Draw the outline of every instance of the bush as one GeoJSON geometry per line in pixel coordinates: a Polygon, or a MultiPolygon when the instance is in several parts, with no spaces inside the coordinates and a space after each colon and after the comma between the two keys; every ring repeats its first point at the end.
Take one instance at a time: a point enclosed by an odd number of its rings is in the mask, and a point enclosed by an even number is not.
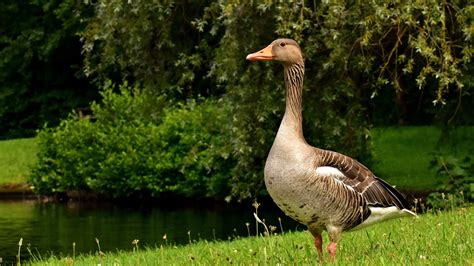
{"type": "Polygon", "coordinates": [[[461,160],[451,156],[438,156],[431,163],[438,168],[438,173],[440,177],[444,178],[444,182],[439,188],[440,192],[435,192],[430,194],[427,199],[427,202],[432,208],[447,209],[465,204],[467,202],[474,202],[474,163],[468,156],[461,160]]]}
{"type": "Polygon", "coordinates": [[[110,83],[102,90],[103,104],[92,104],[92,110],[96,120],[80,119],[73,113],[56,128],[45,128],[38,133],[39,147],[39,159],[30,180],[37,192],[44,194],[50,194],[75,190],[90,190],[115,198],[139,195],[158,197],[168,193],[187,196],[223,197],[230,191],[226,181],[233,162],[229,157],[224,127],[227,122],[224,116],[225,103],[209,100],[200,102],[192,101],[163,108],[156,99],[151,102],[146,94],[125,85],[119,87],[120,93],[113,93],[113,87],[110,83]]]}

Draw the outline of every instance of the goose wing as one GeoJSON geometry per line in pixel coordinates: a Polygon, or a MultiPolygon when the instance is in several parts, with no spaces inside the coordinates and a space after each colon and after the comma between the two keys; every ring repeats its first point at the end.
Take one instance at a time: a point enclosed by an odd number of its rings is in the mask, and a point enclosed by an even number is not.
{"type": "Polygon", "coordinates": [[[395,206],[400,209],[410,209],[410,204],[396,189],[381,179],[377,177],[366,167],[358,161],[339,153],[326,150],[317,149],[321,159],[317,166],[320,167],[333,167],[343,174],[333,176],[345,185],[350,187],[363,196],[369,206],[384,207],[395,206]]]}

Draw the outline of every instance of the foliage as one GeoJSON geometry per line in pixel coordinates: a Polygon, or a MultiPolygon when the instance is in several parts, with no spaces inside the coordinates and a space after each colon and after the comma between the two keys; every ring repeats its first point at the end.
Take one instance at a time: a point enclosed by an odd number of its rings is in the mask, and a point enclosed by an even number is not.
{"type": "MultiPolygon", "coordinates": [[[[471,61],[473,49],[470,41],[472,33],[472,16],[473,8],[463,1],[440,2],[436,1],[419,1],[415,2],[395,3],[384,2],[380,4],[372,3],[366,9],[358,10],[368,15],[360,15],[344,8],[336,14],[353,15],[364,18],[360,24],[363,34],[357,43],[357,48],[370,55],[364,59],[371,61],[375,60],[382,63],[382,68],[378,71],[377,83],[382,84],[390,82],[396,90],[407,89],[400,84],[400,79],[407,79],[402,75],[414,75],[418,89],[425,88],[430,78],[437,83],[436,87],[432,88],[434,96],[433,103],[445,103],[444,95],[451,89],[462,91],[464,85],[461,79],[463,66],[471,61]]],[[[358,20],[348,18],[349,24],[358,20]]]]}
{"type": "Polygon", "coordinates": [[[438,155],[432,162],[433,166],[438,168],[438,175],[444,179],[443,185],[439,187],[440,192],[435,192],[430,194],[427,199],[427,203],[434,208],[446,209],[465,204],[467,202],[474,202],[474,163],[469,156],[468,156],[461,160],[451,156],[442,156],[438,155]]]}
{"type": "Polygon", "coordinates": [[[91,16],[93,9],[80,1],[70,0],[64,1],[50,0],[28,1],[17,1],[7,0],[0,3],[0,74],[0,139],[33,136],[36,130],[46,122],[51,125],[55,125],[70,112],[72,108],[80,106],[84,107],[90,101],[98,96],[97,92],[81,74],[82,57],[80,53],[81,44],[76,33],[84,28],[87,18],[91,16]]]}
{"type": "Polygon", "coordinates": [[[210,1],[175,1],[171,0],[161,1],[140,1],[102,0],[99,4],[95,4],[95,15],[88,24],[86,30],[82,32],[85,74],[100,81],[111,79],[134,81],[152,90],[157,94],[165,94],[171,99],[179,99],[194,98],[202,96],[219,96],[223,91],[215,86],[209,86],[212,82],[206,78],[206,72],[211,60],[210,56],[212,47],[217,40],[214,33],[200,33],[194,29],[193,19],[200,16],[210,1]]]}
{"type": "MultiPolygon", "coordinates": [[[[474,252],[472,244],[474,240],[474,207],[454,209],[448,212],[438,212],[421,215],[417,218],[409,218],[393,220],[364,229],[343,234],[338,246],[335,265],[403,265],[409,263],[413,265],[471,265],[474,261],[474,252]]],[[[66,264],[83,265],[99,264],[104,265],[114,264],[127,265],[167,265],[171,264],[182,265],[194,264],[199,265],[224,265],[228,264],[243,265],[312,265],[317,263],[317,254],[311,234],[306,232],[289,232],[279,235],[240,238],[238,235],[231,241],[200,241],[184,246],[175,246],[165,243],[156,248],[139,246],[132,252],[132,243],[129,251],[106,252],[101,254],[97,251],[92,255],[60,257],[56,256],[48,257],[40,257],[31,261],[31,265],[62,265],[66,264]]],[[[324,233],[323,242],[328,244],[328,239],[324,233]]]]}
{"type": "Polygon", "coordinates": [[[38,133],[39,150],[38,161],[30,180],[36,191],[46,194],[76,190],[91,190],[111,197],[142,196],[161,196],[169,194],[199,197],[222,197],[228,193],[227,176],[232,163],[226,151],[226,134],[221,129],[226,120],[223,103],[208,100],[201,102],[193,101],[161,109],[154,107],[155,113],[150,113],[150,97],[136,88],[131,88],[125,84],[119,87],[120,93],[113,93],[113,87],[110,82],[101,93],[103,100],[102,104],[93,103],[92,108],[95,119],[94,123],[91,119],[80,119],[73,113],[56,128],[46,128],[38,133]]]}
{"type": "MultiPolygon", "coordinates": [[[[435,190],[441,180],[432,178],[437,172],[429,167],[433,152],[437,150],[437,143],[441,130],[433,126],[429,127],[423,126],[411,126],[409,127],[372,128],[370,132],[372,143],[373,160],[370,168],[379,176],[398,188],[430,190],[435,190]]],[[[36,143],[36,137],[31,139],[9,140],[0,141],[0,163],[1,167],[4,171],[0,172],[0,183],[24,183],[30,172],[29,166],[35,162],[38,149],[36,143]],[[21,176],[17,180],[11,178],[16,176],[21,176]]],[[[443,152],[461,157],[469,155],[469,150],[474,148],[474,127],[459,128],[449,136],[454,141],[440,147],[443,152]]],[[[155,117],[154,121],[161,121],[161,111],[154,114],[149,107],[144,108],[145,103],[141,103],[141,108],[148,114],[146,118],[155,117]]],[[[230,143],[226,142],[226,147],[220,152],[231,151],[230,143]]]]}
{"type": "Polygon", "coordinates": [[[466,80],[466,76],[471,76],[473,48],[471,38],[473,32],[472,21],[473,8],[464,1],[424,1],[392,2],[384,1],[357,4],[349,2],[330,2],[322,3],[320,22],[323,40],[328,48],[332,50],[329,59],[324,65],[335,66],[342,65],[346,72],[357,85],[364,87],[364,99],[373,99],[366,103],[374,122],[385,124],[388,119],[392,123],[430,123],[436,113],[446,113],[441,116],[436,115],[444,123],[459,114],[458,108],[468,109],[473,98],[467,97],[473,86],[466,80]],[[432,106],[437,104],[448,105],[448,107],[432,106]],[[461,101],[465,96],[470,102],[461,101]]]}
{"type": "Polygon", "coordinates": [[[430,122],[439,111],[448,115],[437,115],[441,119],[450,119],[469,106],[470,102],[459,102],[471,91],[472,47],[472,7],[460,0],[445,2],[430,1],[402,2],[373,2],[367,3],[332,1],[292,2],[190,1],[170,1],[150,2],[114,0],[103,0],[95,6],[95,14],[83,34],[86,73],[100,80],[117,77],[146,85],[157,95],[163,95],[168,99],[181,99],[216,96],[229,102],[232,123],[229,127],[232,158],[237,161],[232,171],[233,197],[241,198],[255,197],[263,192],[262,171],[265,159],[282,114],[284,93],[281,67],[264,63],[249,63],[244,60],[246,54],[260,49],[278,36],[290,37],[298,41],[303,49],[306,65],[305,98],[305,134],[311,144],[324,148],[334,149],[364,161],[370,157],[368,143],[370,121],[430,122]],[[433,107],[432,102],[445,104],[446,108],[433,107]],[[387,110],[396,110],[391,117],[386,118],[387,110]]]}
{"type": "MultiPolygon", "coordinates": [[[[306,134],[310,143],[317,146],[336,150],[361,158],[367,158],[368,152],[367,146],[368,126],[360,100],[360,92],[349,79],[340,79],[341,73],[333,69],[320,69],[314,66],[323,64],[325,57],[319,54],[315,54],[314,47],[322,47],[318,38],[312,38],[306,41],[299,30],[284,32],[280,31],[287,28],[298,29],[300,15],[304,8],[298,4],[282,4],[269,5],[253,3],[242,4],[235,2],[227,4],[214,5],[221,11],[209,11],[196,23],[207,25],[202,31],[223,24],[225,32],[217,49],[214,61],[215,66],[210,70],[210,75],[228,89],[225,97],[235,104],[231,105],[233,118],[232,141],[235,153],[239,158],[233,172],[233,195],[239,198],[253,197],[263,190],[262,173],[264,162],[271,145],[284,109],[284,88],[282,66],[266,63],[249,63],[243,60],[247,54],[262,48],[273,40],[276,34],[294,38],[300,42],[306,57],[305,106],[304,113],[306,134]],[[288,21],[282,18],[294,18],[296,25],[288,25],[288,21]],[[222,14],[219,18],[211,15],[216,14],[222,14]]],[[[307,36],[316,35],[319,29],[305,27],[307,36]]],[[[309,15],[300,19],[311,19],[309,15]]]]}
{"type": "Polygon", "coordinates": [[[0,4],[1,15],[0,61],[0,138],[32,134],[32,130],[47,120],[54,125],[64,114],[96,97],[96,91],[87,83],[92,80],[99,84],[111,79],[117,82],[128,81],[136,87],[133,93],[117,100],[115,109],[105,101],[105,107],[93,106],[97,122],[79,120],[71,116],[56,129],[46,129],[40,136],[45,158],[62,158],[43,161],[44,181],[36,184],[39,191],[51,179],[51,188],[60,191],[68,189],[69,180],[73,187],[108,191],[106,183],[112,182],[111,189],[119,195],[129,193],[171,191],[178,182],[183,182],[204,171],[215,158],[226,159],[207,170],[218,180],[224,176],[231,176],[232,197],[239,199],[254,197],[265,193],[262,176],[264,162],[283,111],[284,92],[281,66],[264,63],[249,63],[244,60],[246,54],[260,49],[278,36],[294,38],[302,46],[306,65],[304,127],[308,141],[315,146],[339,151],[365,162],[369,159],[369,131],[371,122],[388,123],[431,123],[434,118],[449,126],[456,123],[471,123],[473,72],[472,54],[473,8],[467,1],[455,0],[441,2],[428,0],[402,2],[288,1],[273,2],[211,1],[149,1],[101,0],[97,2],[43,0],[24,3],[8,1],[0,4]],[[184,147],[173,152],[186,154],[192,140],[211,139],[221,144],[200,149],[207,150],[195,158],[195,171],[190,161],[168,158],[172,164],[160,157],[162,163],[136,161],[142,157],[159,159],[153,149],[146,147],[137,151],[134,147],[152,143],[159,150],[158,144],[173,130],[182,130],[181,126],[187,128],[179,139],[184,147]],[[216,128],[197,133],[190,124],[182,125],[166,120],[166,115],[192,120],[201,112],[208,112],[215,117],[216,128]],[[151,188],[143,183],[142,176],[158,176],[161,181],[151,188]],[[74,154],[75,142],[90,145],[92,150],[81,154],[74,154]],[[136,101],[147,102],[142,108],[120,108],[136,101]],[[130,191],[126,192],[124,175],[129,178],[130,191]],[[70,164],[60,165],[69,157],[73,158],[70,164]],[[96,177],[98,173],[110,172],[106,176],[96,177]],[[136,164],[146,164],[143,168],[134,168],[136,164]],[[73,172],[83,177],[74,179],[73,172]],[[79,132],[87,132],[83,138],[79,132]]]}

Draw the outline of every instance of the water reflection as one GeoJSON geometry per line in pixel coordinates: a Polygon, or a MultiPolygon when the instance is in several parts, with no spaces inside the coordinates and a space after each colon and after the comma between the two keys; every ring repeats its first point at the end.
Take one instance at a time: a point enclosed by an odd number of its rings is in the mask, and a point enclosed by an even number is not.
{"type": "MultiPolygon", "coordinates": [[[[64,256],[72,254],[72,246],[75,242],[76,255],[80,253],[93,253],[97,251],[97,245],[94,238],[99,238],[101,251],[132,250],[132,241],[137,238],[140,246],[158,246],[162,244],[188,244],[190,235],[192,240],[205,239],[209,240],[225,239],[248,235],[246,223],[250,223],[250,231],[255,234],[255,222],[252,206],[238,208],[225,206],[217,207],[192,207],[170,208],[148,207],[127,207],[110,205],[99,205],[71,203],[67,204],[42,203],[34,201],[0,201],[0,255],[4,263],[14,262],[19,239],[23,237],[22,260],[30,257],[26,248],[28,244],[34,254],[48,255],[52,254],[64,256]],[[167,239],[162,239],[165,234],[167,239]]],[[[272,206],[262,206],[258,209],[260,218],[265,218],[267,224],[279,227],[278,217],[282,217],[284,230],[297,230],[297,225],[272,206]]]]}

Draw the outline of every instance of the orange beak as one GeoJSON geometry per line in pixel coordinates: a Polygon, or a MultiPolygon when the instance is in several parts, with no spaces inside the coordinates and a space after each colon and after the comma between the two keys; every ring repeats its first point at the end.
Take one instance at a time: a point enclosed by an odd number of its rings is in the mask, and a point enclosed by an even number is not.
{"type": "Polygon", "coordinates": [[[247,55],[246,59],[251,61],[262,60],[273,60],[272,47],[272,45],[270,45],[265,48],[255,53],[254,53],[247,55]]]}

